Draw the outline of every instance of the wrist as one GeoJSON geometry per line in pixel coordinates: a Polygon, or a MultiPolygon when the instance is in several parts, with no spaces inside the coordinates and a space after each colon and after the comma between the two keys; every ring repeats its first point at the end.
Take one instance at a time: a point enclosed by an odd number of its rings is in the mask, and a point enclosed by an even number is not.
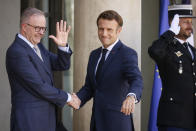
{"type": "Polygon", "coordinates": [[[68,93],[67,92],[68,98],[67,99],[67,103],[70,102],[71,102],[72,98],[70,94],[68,93]]]}
{"type": "Polygon", "coordinates": [[[134,95],[131,95],[127,96],[128,99],[132,101],[134,100],[135,101],[136,100],[134,95]]]}
{"type": "Polygon", "coordinates": [[[57,46],[61,47],[68,47],[68,43],[63,43],[57,46]]]}

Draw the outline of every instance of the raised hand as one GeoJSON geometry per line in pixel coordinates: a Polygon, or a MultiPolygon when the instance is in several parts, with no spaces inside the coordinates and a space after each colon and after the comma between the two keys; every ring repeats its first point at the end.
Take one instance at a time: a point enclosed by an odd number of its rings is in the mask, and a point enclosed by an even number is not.
{"type": "Polygon", "coordinates": [[[68,105],[75,109],[79,109],[81,102],[81,101],[74,92],[71,96],[72,98],[70,102],[68,102],[68,105]]]}
{"type": "Polygon", "coordinates": [[[129,115],[134,112],[135,108],[135,100],[134,96],[127,96],[127,97],[123,102],[121,109],[121,112],[125,114],[125,115],[129,115]]]}
{"type": "Polygon", "coordinates": [[[56,24],[56,38],[54,35],[50,35],[49,38],[52,38],[57,45],[60,46],[66,46],[68,38],[68,35],[71,29],[70,25],[67,30],[66,25],[66,21],[61,20],[60,22],[60,26],[58,21],[56,24]]]}
{"type": "Polygon", "coordinates": [[[180,15],[176,14],[173,19],[171,23],[171,25],[169,29],[171,31],[175,33],[175,35],[178,35],[180,31],[179,20],[179,16],[180,15]]]}

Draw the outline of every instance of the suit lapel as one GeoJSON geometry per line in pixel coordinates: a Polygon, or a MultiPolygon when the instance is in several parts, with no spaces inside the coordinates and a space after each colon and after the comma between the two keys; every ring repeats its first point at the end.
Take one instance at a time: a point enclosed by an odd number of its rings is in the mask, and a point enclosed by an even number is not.
{"type": "Polygon", "coordinates": [[[43,53],[42,49],[40,49],[41,54],[43,58],[43,60],[46,62],[43,62],[31,47],[24,41],[17,36],[16,35],[16,39],[17,43],[18,43],[26,48],[27,52],[29,55],[30,57],[31,55],[32,60],[35,61],[36,65],[37,63],[39,67],[41,65],[47,73],[51,76],[51,72],[48,68],[47,65],[50,63],[44,63],[47,62],[46,58],[44,57],[46,57],[43,53]]]}
{"type": "Polygon", "coordinates": [[[121,41],[119,40],[118,42],[113,48],[109,54],[105,62],[103,67],[102,74],[103,76],[101,81],[99,82],[101,83],[106,73],[107,71],[108,73],[108,66],[109,68],[112,62],[115,58],[116,54],[117,54],[119,49],[122,45],[121,41]]]}
{"type": "Polygon", "coordinates": [[[38,64],[38,66],[42,66],[43,68],[48,74],[49,75],[51,76],[52,75],[50,70],[49,70],[47,66],[49,63],[47,63],[47,61],[44,54],[43,54],[41,50],[40,50],[43,60],[43,62],[36,53],[30,48],[30,50],[28,52],[31,57],[32,57],[36,64],[38,64]]]}
{"type": "Polygon", "coordinates": [[[97,51],[96,49],[96,51],[92,57],[93,58],[92,61],[92,68],[91,69],[93,70],[89,71],[93,73],[91,74],[93,79],[93,81],[95,84],[96,85],[97,85],[96,81],[96,77],[94,76],[96,76],[95,71],[99,57],[100,57],[101,51],[102,48],[100,46],[100,49],[99,47],[97,51]]]}
{"type": "Polygon", "coordinates": [[[115,57],[115,56],[117,53],[122,44],[120,40],[119,41],[113,48],[109,54],[104,64],[103,71],[105,71],[109,65],[115,57]]]}
{"type": "Polygon", "coordinates": [[[37,46],[39,46],[41,54],[43,61],[41,60],[37,54],[36,54],[39,60],[39,61],[44,68],[49,74],[50,72],[50,75],[52,75],[51,72],[52,73],[50,68],[49,67],[50,64],[47,57],[47,54],[44,54],[43,47],[42,49],[40,44],[37,46]]]}

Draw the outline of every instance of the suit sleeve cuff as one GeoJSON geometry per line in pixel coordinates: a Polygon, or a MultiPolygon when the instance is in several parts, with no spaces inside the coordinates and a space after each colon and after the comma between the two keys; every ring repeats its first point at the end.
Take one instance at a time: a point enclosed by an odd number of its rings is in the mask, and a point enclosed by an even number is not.
{"type": "Polygon", "coordinates": [[[67,92],[68,97],[67,102],[70,102],[72,99],[71,95],[68,93],[67,92]]]}
{"type": "Polygon", "coordinates": [[[69,48],[70,48],[68,44],[66,45],[68,46],[63,47],[65,46],[58,46],[59,49],[65,52],[70,53],[69,48]]]}
{"type": "Polygon", "coordinates": [[[135,100],[135,103],[138,103],[138,101],[135,93],[128,93],[127,97],[128,96],[134,96],[135,100]]]}

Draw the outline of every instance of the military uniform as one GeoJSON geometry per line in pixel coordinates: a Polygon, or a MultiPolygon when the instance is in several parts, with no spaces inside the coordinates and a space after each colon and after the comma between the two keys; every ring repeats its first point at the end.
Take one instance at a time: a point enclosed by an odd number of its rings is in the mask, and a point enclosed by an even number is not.
{"type": "Polygon", "coordinates": [[[171,31],[167,30],[158,40],[154,41],[151,47],[149,47],[148,53],[155,61],[158,66],[159,72],[162,82],[162,94],[159,102],[157,122],[158,126],[169,126],[181,128],[194,129],[196,128],[196,49],[190,45],[194,59],[188,50],[178,40],[174,38],[175,34],[171,31]]]}

